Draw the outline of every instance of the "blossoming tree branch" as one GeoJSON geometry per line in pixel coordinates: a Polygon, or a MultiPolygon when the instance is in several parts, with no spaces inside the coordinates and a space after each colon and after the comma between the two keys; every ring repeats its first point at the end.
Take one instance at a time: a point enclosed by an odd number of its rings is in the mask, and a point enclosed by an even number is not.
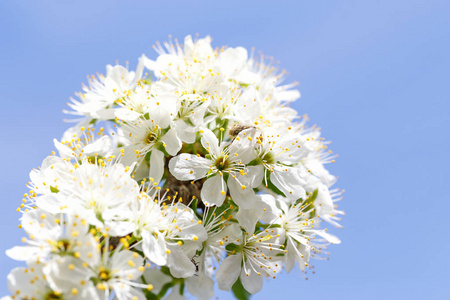
{"type": "Polygon", "coordinates": [[[250,54],[243,48],[212,48],[210,37],[194,40],[188,35],[182,44],[169,42],[154,47],[159,55],[154,61],[142,55],[134,72],[121,65],[106,66],[106,74],[89,78],[89,83],[68,105],[75,125],[66,131],[61,140],[54,140],[56,152],[44,159],[41,166],[30,173],[29,191],[18,209],[21,213],[21,227],[25,232],[22,245],[9,249],[6,254],[13,259],[26,262],[26,267],[13,268],[7,279],[11,295],[1,299],[115,299],[119,300],[213,298],[215,282],[219,290],[232,291],[237,298],[245,299],[261,290],[265,279],[272,280],[281,272],[291,272],[295,267],[307,274],[312,258],[328,258],[327,245],[340,243],[339,239],[327,231],[326,223],[338,227],[341,213],[334,202],[341,199],[342,190],[330,189],[337,179],[324,168],[335,159],[316,126],[307,126],[307,116],[301,117],[288,105],[301,96],[292,84],[282,84],[284,75],[266,58],[250,54]]]}

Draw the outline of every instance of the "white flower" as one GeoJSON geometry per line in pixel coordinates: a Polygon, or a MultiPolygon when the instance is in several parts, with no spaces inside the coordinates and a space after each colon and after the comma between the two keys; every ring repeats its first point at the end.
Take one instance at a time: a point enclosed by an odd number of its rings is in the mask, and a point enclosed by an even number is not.
{"type": "Polygon", "coordinates": [[[180,103],[180,107],[178,111],[177,115],[175,119],[176,127],[178,135],[182,141],[189,143],[193,143],[196,137],[195,135],[199,127],[203,125],[205,113],[210,103],[210,99],[201,94],[185,94],[187,93],[181,95],[179,99],[180,103]]]}
{"type": "Polygon", "coordinates": [[[70,295],[69,297],[64,295],[63,299],[67,298],[100,300],[96,291],[93,283],[90,279],[90,273],[85,271],[87,263],[73,256],[56,256],[48,262],[43,269],[44,274],[50,288],[57,294],[66,295],[70,295]]]}
{"type": "MultiPolygon", "coordinates": [[[[208,36],[199,40],[193,41],[191,36],[186,36],[184,43],[184,47],[180,46],[177,41],[175,45],[171,43],[164,43],[165,49],[158,43],[154,48],[160,55],[156,61],[145,59],[144,63],[147,68],[153,71],[156,77],[161,80],[176,85],[179,81],[188,80],[183,74],[192,75],[200,75],[209,69],[215,60],[217,52],[211,48],[211,38],[208,36]],[[189,72],[184,73],[185,68],[189,66],[189,72]]],[[[199,76],[192,76],[193,80],[198,80],[199,76]]]]}
{"type": "Polygon", "coordinates": [[[53,194],[40,197],[40,203],[45,203],[46,209],[53,213],[62,212],[75,212],[81,215],[90,224],[103,229],[116,236],[124,235],[130,232],[125,223],[116,221],[122,219],[129,209],[127,206],[137,198],[139,191],[139,186],[136,181],[130,178],[131,168],[125,167],[119,163],[110,163],[101,165],[84,162],[72,172],[70,173],[71,185],[66,185],[64,189],[53,194]]]}
{"type": "Polygon", "coordinates": [[[192,211],[192,210],[181,203],[172,203],[158,202],[143,192],[139,197],[139,203],[132,205],[132,212],[131,219],[133,223],[135,237],[142,238],[142,249],[146,257],[154,263],[160,266],[167,265],[170,269],[172,275],[179,278],[192,276],[195,272],[195,266],[191,260],[195,255],[197,250],[201,250],[203,241],[207,238],[206,231],[192,211]]]}
{"type": "Polygon", "coordinates": [[[30,201],[29,205],[23,207],[31,208],[36,205],[43,209],[53,212],[59,212],[60,208],[54,211],[53,206],[59,202],[57,194],[59,189],[64,190],[68,188],[72,185],[71,174],[75,169],[74,165],[59,157],[55,156],[47,156],[42,163],[40,168],[38,170],[34,169],[30,172],[29,176],[31,180],[28,186],[30,189],[30,193],[25,195],[30,201]],[[46,200],[46,198],[56,199],[54,201],[46,200]]]}
{"type": "Polygon", "coordinates": [[[248,233],[243,234],[241,238],[236,240],[236,243],[232,249],[231,253],[222,263],[216,274],[216,278],[221,290],[229,291],[237,279],[240,278],[245,289],[252,294],[259,292],[262,288],[263,284],[263,276],[268,276],[275,277],[281,266],[277,254],[286,252],[281,248],[284,241],[284,236],[281,228],[274,228],[272,229],[267,229],[257,234],[252,235],[248,233]]]}
{"type": "Polygon", "coordinates": [[[148,176],[159,182],[163,175],[164,171],[165,155],[163,149],[170,155],[176,155],[181,148],[181,142],[174,128],[169,128],[171,120],[168,115],[161,111],[155,110],[150,115],[149,119],[139,119],[124,126],[124,136],[129,140],[130,145],[124,148],[124,155],[122,162],[128,165],[136,162],[140,165],[149,162],[149,171],[148,176]],[[149,158],[146,157],[149,154],[149,158]]]}
{"type": "Polygon", "coordinates": [[[252,188],[258,186],[262,178],[262,174],[256,172],[254,167],[245,165],[255,157],[253,146],[253,129],[242,131],[230,145],[223,143],[219,147],[219,141],[212,131],[204,128],[201,142],[203,146],[209,154],[210,158],[204,158],[199,156],[188,154],[181,154],[171,159],[169,166],[170,172],[179,180],[196,180],[201,178],[208,177],[202,186],[201,197],[203,202],[208,205],[214,205],[221,206],[225,198],[228,186],[231,195],[234,201],[240,206],[247,207],[251,207],[256,200],[255,194],[252,188]]]}
{"type": "Polygon", "coordinates": [[[253,85],[256,87],[260,95],[260,99],[263,99],[262,105],[267,109],[280,105],[282,101],[290,102],[294,101],[300,97],[300,94],[298,90],[292,90],[290,89],[298,84],[296,83],[288,84],[280,86],[277,85],[282,82],[286,72],[280,74],[276,74],[277,68],[273,66],[272,62],[267,63],[262,55],[259,60],[252,53],[245,67],[241,69],[234,78],[242,84],[253,85]]]}
{"type": "MultiPolygon", "coordinates": [[[[82,279],[78,282],[74,282],[72,278],[65,276],[58,278],[58,283],[66,288],[60,289],[61,288],[53,289],[56,287],[46,279],[52,275],[50,269],[42,263],[38,262],[28,262],[28,268],[21,267],[13,269],[8,276],[8,288],[13,295],[14,299],[19,296],[22,299],[34,299],[38,300],[57,299],[79,300],[86,299],[90,299],[94,300],[98,299],[91,283],[82,279]],[[80,284],[82,280],[84,284],[80,284]]],[[[81,277],[76,276],[78,280],[81,277]]]]}
{"type": "Polygon", "coordinates": [[[308,151],[304,145],[301,137],[289,135],[289,129],[277,131],[266,127],[261,136],[256,137],[257,141],[256,146],[259,159],[262,164],[256,166],[259,172],[264,172],[267,187],[267,180],[270,176],[270,181],[291,200],[296,200],[305,196],[305,191],[304,187],[306,183],[302,176],[299,168],[291,166],[297,163],[308,151]]]}
{"type": "Polygon", "coordinates": [[[94,128],[87,130],[83,127],[79,130],[85,134],[82,138],[78,137],[74,137],[69,140],[63,140],[60,142],[55,139],[53,141],[55,146],[59,152],[61,158],[70,159],[81,160],[86,158],[92,162],[95,162],[96,159],[101,159],[111,155],[112,153],[112,141],[110,137],[103,134],[104,130],[102,127],[97,135],[94,132],[94,128]],[[97,139],[96,135],[101,137],[97,139]]]}
{"type": "Polygon", "coordinates": [[[113,119],[114,115],[113,110],[108,109],[114,105],[115,101],[127,95],[130,90],[135,88],[138,81],[141,78],[143,70],[143,58],[140,58],[136,72],[130,71],[126,68],[120,65],[110,66],[112,65],[107,65],[106,70],[106,76],[99,75],[98,79],[93,76],[89,79],[89,87],[85,86],[83,88],[83,93],[78,93],[79,101],[72,99],[69,105],[75,112],[69,112],[76,115],[82,115],[96,119],[113,119]]]}
{"type": "MultiPolygon", "coordinates": [[[[122,250],[122,245],[119,245],[111,255],[109,251],[105,251],[99,259],[81,267],[75,266],[74,272],[78,272],[84,274],[93,281],[100,299],[109,299],[113,291],[118,300],[146,299],[141,289],[150,287],[137,281],[144,271],[144,259],[138,253],[127,250],[122,250]]],[[[109,247],[108,241],[106,242],[105,249],[109,247]]]]}
{"type": "Polygon", "coordinates": [[[326,254],[325,249],[328,244],[339,244],[340,240],[336,237],[328,233],[326,229],[320,229],[320,220],[317,214],[318,210],[314,207],[316,199],[308,199],[288,204],[290,201],[285,201],[280,197],[276,199],[272,197],[268,197],[265,202],[272,206],[272,211],[279,217],[271,223],[279,224],[285,232],[287,247],[286,246],[287,253],[285,257],[286,269],[289,274],[292,269],[296,261],[303,272],[307,266],[311,256],[319,257],[326,254]]]}
{"type": "Polygon", "coordinates": [[[51,214],[41,209],[34,209],[24,213],[22,217],[22,227],[28,235],[29,239],[23,238],[23,242],[27,243],[27,246],[17,246],[10,249],[6,252],[8,256],[16,260],[26,261],[32,259],[46,259],[50,254],[59,255],[70,255],[86,261],[94,260],[97,255],[97,244],[94,238],[88,231],[89,227],[87,221],[76,214],[66,215],[60,214],[59,216],[51,214]]]}

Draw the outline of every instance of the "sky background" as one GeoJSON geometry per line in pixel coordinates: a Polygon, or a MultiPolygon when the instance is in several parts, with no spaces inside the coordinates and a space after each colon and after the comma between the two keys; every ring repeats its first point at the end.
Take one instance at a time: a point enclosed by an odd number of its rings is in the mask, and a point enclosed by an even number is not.
{"type": "MultiPolygon", "coordinates": [[[[339,206],[346,211],[342,229],[331,230],[342,239],[342,244],[330,246],[331,260],[314,262],[316,274],[305,280],[302,274],[291,273],[266,282],[262,292],[255,299],[308,299],[450,299],[449,179],[450,115],[449,89],[450,85],[450,1],[389,0],[265,1],[73,1],[0,1],[0,202],[0,296],[7,294],[6,277],[10,270],[21,264],[6,257],[4,250],[20,243],[23,232],[17,228],[20,214],[15,211],[27,189],[28,175],[53,149],[52,139],[60,137],[69,124],[63,123],[65,103],[86,81],[86,75],[105,71],[105,64],[130,62],[130,68],[134,68],[141,53],[155,59],[156,54],[151,47],[155,42],[167,40],[169,34],[182,40],[186,34],[212,35],[214,47],[222,45],[252,47],[280,61],[280,67],[289,71],[287,82],[298,81],[302,97],[293,105],[301,114],[308,113],[312,123],[322,127],[323,136],[332,141],[331,149],[339,155],[336,163],[330,166],[332,172],[340,177],[336,186],[347,190],[339,206]]],[[[232,299],[230,295],[221,292],[218,299],[232,299]]]]}

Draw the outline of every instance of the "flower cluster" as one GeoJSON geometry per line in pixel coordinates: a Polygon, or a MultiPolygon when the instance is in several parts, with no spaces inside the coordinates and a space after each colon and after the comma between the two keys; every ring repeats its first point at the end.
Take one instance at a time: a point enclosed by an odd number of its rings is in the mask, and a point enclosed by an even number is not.
{"type": "Polygon", "coordinates": [[[12,270],[8,277],[9,299],[170,299],[183,299],[188,293],[204,300],[213,298],[215,281],[221,290],[254,294],[262,289],[264,278],[275,278],[284,268],[288,273],[297,265],[301,271],[308,272],[310,258],[328,258],[327,245],[341,242],[320,224],[325,221],[339,228],[340,213],[334,202],[341,198],[342,191],[330,188],[337,179],[323,167],[335,158],[316,126],[307,127],[307,116],[300,117],[288,104],[301,96],[292,84],[281,84],[285,76],[265,58],[249,54],[244,48],[212,48],[210,37],[194,40],[188,35],[181,46],[178,42],[154,46],[159,55],[155,61],[142,55],[134,72],[121,65],[107,66],[106,75],[91,77],[76,99],[71,99],[69,114],[77,116],[75,125],[66,131],[61,140],[54,140],[56,152],[44,159],[40,168],[30,173],[29,191],[18,209],[22,214],[20,227],[25,231],[24,245],[11,248],[7,253],[11,258],[26,262],[26,266],[12,270]]]}

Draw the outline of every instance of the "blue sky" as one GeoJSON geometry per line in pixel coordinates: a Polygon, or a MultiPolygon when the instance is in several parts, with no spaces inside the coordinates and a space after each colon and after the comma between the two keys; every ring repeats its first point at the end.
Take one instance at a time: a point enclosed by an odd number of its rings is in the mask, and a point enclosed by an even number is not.
{"type": "MultiPolygon", "coordinates": [[[[19,243],[23,233],[17,227],[20,215],[14,211],[21,201],[31,168],[39,166],[43,158],[53,150],[52,139],[60,137],[68,125],[62,122],[64,105],[90,73],[104,72],[106,64],[129,61],[132,68],[142,53],[156,57],[150,46],[155,42],[167,40],[169,34],[182,40],[186,34],[212,35],[215,47],[223,45],[253,47],[280,61],[280,66],[289,72],[288,81],[298,81],[303,97],[293,105],[301,114],[308,113],[312,124],[320,125],[324,136],[333,141],[331,148],[340,156],[330,168],[339,178],[337,185],[346,190],[341,206],[346,212],[343,229],[332,231],[342,239],[342,245],[331,246],[331,260],[314,263],[316,272],[307,280],[295,272],[267,283],[256,299],[302,299],[448,299],[450,292],[450,242],[448,238],[450,198],[447,193],[450,186],[448,150],[450,146],[449,124],[450,118],[449,83],[450,59],[450,1],[389,0],[341,1],[182,1],[43,1],[0,1],[0,142],[1,233],[0,254],[0,296],[7,294],[6,276],[18,263],[7,258],[3,251],[19,243]]],[[[219,299],[232,299],[222,292],[219,299]]]]}

